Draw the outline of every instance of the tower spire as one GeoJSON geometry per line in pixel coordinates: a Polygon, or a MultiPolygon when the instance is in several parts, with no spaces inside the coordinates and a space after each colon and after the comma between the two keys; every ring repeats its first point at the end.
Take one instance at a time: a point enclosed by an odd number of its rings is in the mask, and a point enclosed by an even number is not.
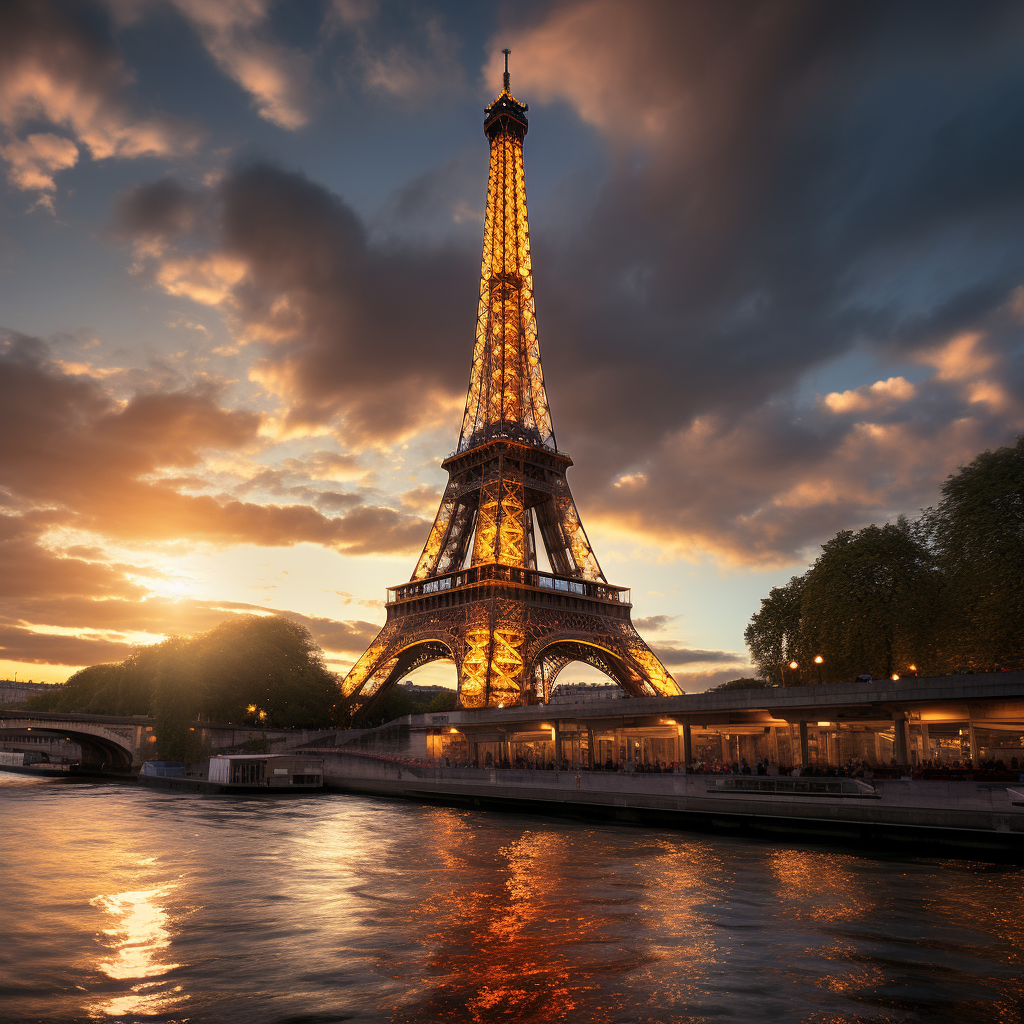
{"type": "Polygon", "coordinates": [[[510,75],[508,65],[508,59],[511,51],[508,47],[502,50],[505,59],[504,64],[503,87],[504,92],[510,92],[510,75]]]}

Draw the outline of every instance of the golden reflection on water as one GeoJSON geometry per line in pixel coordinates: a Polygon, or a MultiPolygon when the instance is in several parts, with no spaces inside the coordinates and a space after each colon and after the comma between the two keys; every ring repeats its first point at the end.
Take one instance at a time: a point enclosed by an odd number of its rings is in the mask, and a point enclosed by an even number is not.
{"type": "Polygon", "coordinates": [[[419,985],[394,1010],[392,1021],[469,1020],[482,1024],[499,1018],[544,1023],[578,1018],[579,1013],[595,1023],[620,1019],[624,1004],[632,999],[651,1011],[652,1019],[706,991],[708,971],[720,960],[714,925],[703,910],[710,886],[726,886],[724,869],[711,844],[658,839],[636,833],[634,863],[623,865],[620,835],[595,830],[528,827],[496,849],[493,832],[457,811],[437,811],[422,855],[439,867],[427,888],[432,896],[422,901],[412,916],[425,927],[416,937],[430,952],[418,969],[419,985]]]}
{"type": "Polygon", "coordinates": [[[660,961],[654,961],[646,968],[650,990],[660,993],[663,1001],[678,1005],[707,990],[707,976],[721,959],[714,926],[705,907],[711,895],[726,888],[725,869],[712,844],[689,838],[685,843],[675,839],[662,838],[650,840],[643,845],[647,855],[638,866],[650,877],[645,892],[637,895],[651,923],[650,931],[659,937],[659,955],[672,958],[673,969],[667,978],[660,961]]]}
{"type": "Polygon", "coordinates": [[[817,932],[814,946],[805,950],[806,955],[822,962],[827,969],[817,980],[817,985],[837,994],[847,994],[881,985],[884,981],[884,972],[878,964],[869,964],[862,961],[854,942],[829,930],[844,923],[868,921],[877,911],[874,901],[867,896],[863,883],[852,869],[856,863],[851,856],[832,853],[820,853],[803,850],[775,850],[769,856],[769,864],[779,884],[778,897],[781,916],[799,919],[810,919],[825,927],[825,938],[817,932]]]}
{"type": "Polygon", "coordinates": [[[93,1015],[123,1016],[133,1014],[152,1014],[168,1012],[188,996],[182,996],[182,986],[170,986],[166,981],[151,981],[181,966],[164,957],[171,944],[170,918],[163,905],[175,886],[169,883],[155,888],[95,896],[89,903],[115,918],[115,924],[101,931],[109,955],[98,961],[97,968],[115,982],[135,981],[128,992],[98,1000],[91,1008],[93,1015]]]}
{"type": "Polygon", "coordinates": [[[610,1021],[614,1005],[605,1010],[592,1004],[592,991],[601,987],[594,979],[634,969],[638,964],[620,949],[609,951],[603,938],[612,931],[617,908],[609,909],[599,892],[591,900],[570,896],[594,865],[584,862],[575,844],[582,842],[593,855],[593,836],[526,830],[510,844],[495,850],[492,834],[454,811],[438,811],[430,834],[430,853],[444,869],[432,882],[433,897],[423,902],[418,914],[432,931],[422,938],[430,950],[421,987],[397,1012],[393,1021],[468,1020],[483,1022],[506,1016],[537,1022],[558,1021],[572,1016],[584,1004],[588,1021],[610,1021]]]}
{"type": "Polygon", "coordinates": [[[781,906],[780,911],[787,916],[810,917],[817,921],[842,922],[866,917],[872,913],[874,905],[851,868],[855,863],[852,857],[846,855],[782,849],[773,851],[768,858],[771,869],[779,884],[777,893],[781,906]]]}

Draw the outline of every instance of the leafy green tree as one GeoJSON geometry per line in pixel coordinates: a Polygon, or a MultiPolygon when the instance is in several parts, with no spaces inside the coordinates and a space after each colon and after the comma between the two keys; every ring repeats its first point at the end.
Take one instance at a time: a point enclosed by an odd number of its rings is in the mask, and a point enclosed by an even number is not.
{"type": "Polygon", "coordinates": [[[449,693],[444,693],[436,695],[425,709],[427,713],[437,713],[453,711],[459,707],[458,696],[454,690],[449,693]]]}
{"type": "Polygon", "coordinates": [[[927,512],[927,519],[945,582],[943,597],[946,612],[941,639],[943,651],[952,668],[978,670],[1024,669],[1024,434],[1011,446],[984,452],[946,481],[938,507],[927,512]]]}
{"type": "Polygon", "coordinates": [[[902,516],[893,525],[869,526],[858,532],[843,531],[823,546],[822,553],[805,576],[801,599],[798,656],[805,682],[817,681],[817,673],[812,668],[815,656],[822,656],[822,678],[826,681],[849,680],[864,672],[885,678],[895,672],[905,672],[911,663],[926,672],[935,665],[934,632],[939,610],[940,580],[933,557],[919,530],[902,516]]]}
{"type": "Polygon", "coordinates": [[[712,690],[717,691],[743,689],[759,689],[771,685],[768,681],[762,678],[744,677],[727,681],[711,688],[712,690]]]}
{"type": "Polygon", "coordinates": [[[754,614],[744,633],[744,637],[760,676],[763,680],[782,683],[786,682],[784,666],[798,655],[802,595],[806,577],[793,577],[785,587],[772,588],[767,598],[762,598],[760,610],[754,614]]]}

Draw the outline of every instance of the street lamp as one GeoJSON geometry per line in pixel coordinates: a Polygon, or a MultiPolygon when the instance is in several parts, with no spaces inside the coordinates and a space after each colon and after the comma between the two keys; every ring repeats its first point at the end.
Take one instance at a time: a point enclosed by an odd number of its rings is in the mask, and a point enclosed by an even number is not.
{"type": "Polygon", "coordinates": [[[814,662],[817,667],[819,686],[822,682],[822,672],[821,667],[823,662],[823,658],[821,655],[817,655],[814,659],[814,662]]]}

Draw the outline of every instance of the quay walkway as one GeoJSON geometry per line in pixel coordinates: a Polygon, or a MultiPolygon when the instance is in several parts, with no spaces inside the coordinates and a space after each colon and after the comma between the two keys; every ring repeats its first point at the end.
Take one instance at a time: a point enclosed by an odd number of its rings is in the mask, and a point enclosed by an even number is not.
{"type": "Polygon", "coordinates": [[[1024,673],[997,673],[699,693],[674,697],[490,708],[405,717],[374,729],[341,731],[316,751],[325,755],[325,785],[334,789],[484,808],[501,808],[765,836],[813,837],[834,842],[919,848],[934,854],[1024,857],[1024,673]],[[696,774],[695,766],[767,764],[770,775],[696,774]],[[867,779],[841,778],[842,769],[853,762],[866,768],[867,779]],[[786,772],[796,767],[813,769],[813,777],[786,772]]]}
{"type": "Polygon", "coordinates": [[[665,773],[661,774],[430,766],[383,757],[324,750],[325,787],[333,790],[477,808],[511,810],[771,838],[814,839],[844,845],[895,848],[928,854],[1024,860],[1024,783],[890,779],[665,773]]]}

